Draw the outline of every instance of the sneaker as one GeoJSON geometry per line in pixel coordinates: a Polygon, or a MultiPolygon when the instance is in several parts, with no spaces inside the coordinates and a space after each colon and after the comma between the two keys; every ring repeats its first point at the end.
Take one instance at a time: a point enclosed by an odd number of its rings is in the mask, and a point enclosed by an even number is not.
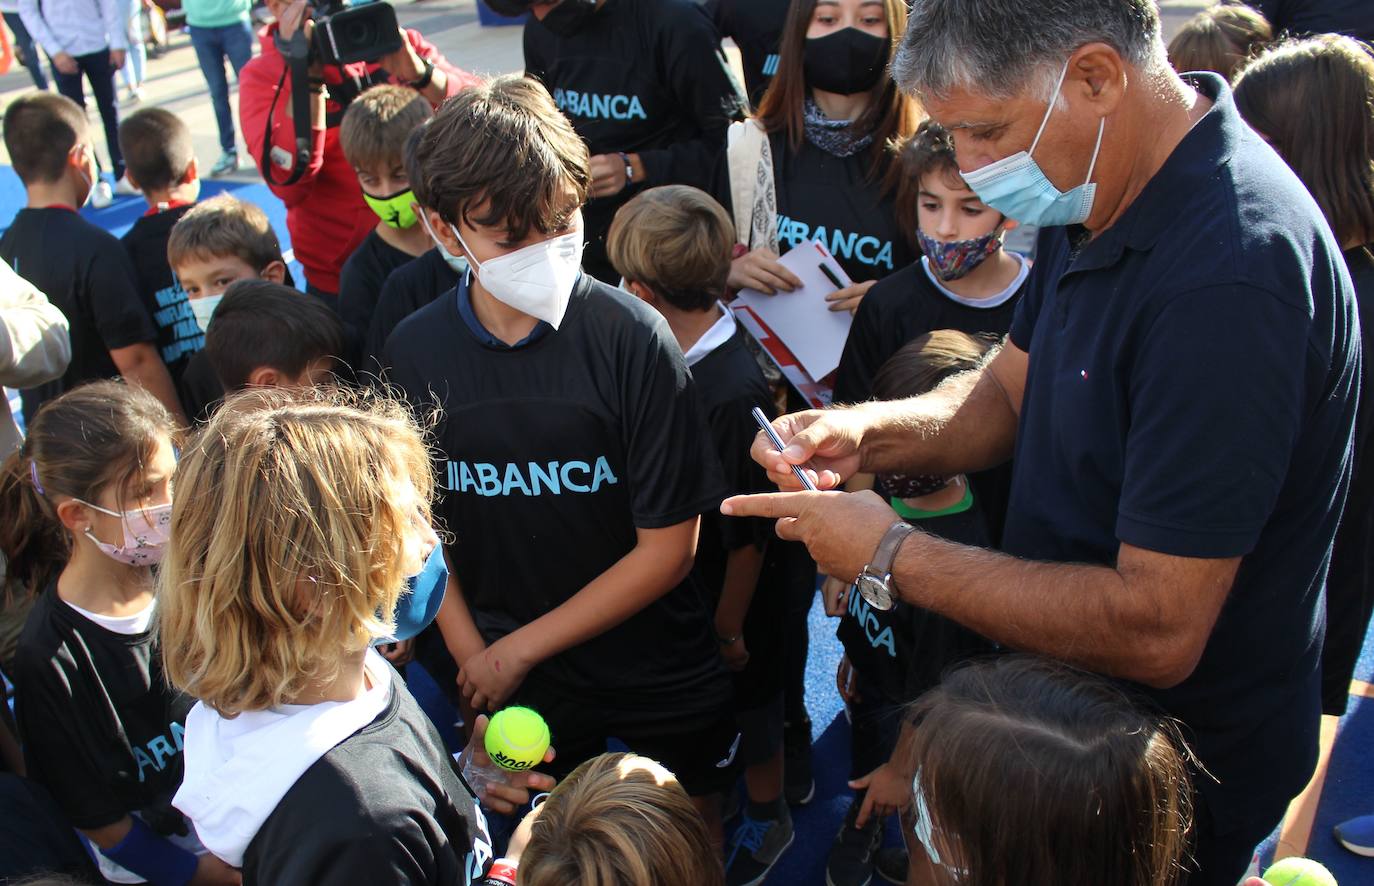
{"type": "Polygon", "coordinates": [[[909,865],[909,855],[905,848],[900,846],[890,846],[879,849],[874,857],[874,868],[880,878],[888,882],[901,886],[906,883],[909,865]]]}
{"type": "Polygon", "coordinates": [[[812,739],[811,722],[809,718],[796,723],[784,724],[784,795],[788,805],[801,806],[811,802],[815,794],[815,785],[812,766],[812,739]]]}
{"type": "Polygon", "coordinates": [[[101,209],[109,206],[113,201],[113,192],[109,183],[102,179],[95,184],[90,197],[90,205],[97,209],[101,209]]]}
{"type": "Polygon", "coordinates": [[[1365,857],[1374,857],[1374,815],[1365,815],[1338,824],[1334,829],[1334,834],[1337,840],[1347,849],[1352,852],[1365,857]]]}
{"type": "Polygon", "coordinates": [[[856,801],[851,806],[832,845],[826,867],[826,886],[867,886],[872,880],[874,869],[874,856],[882,840],[881,823],[874,818],[862,830],[853,826],[860,804],[856,801]]]}
{"type": "Polygon", "coordinates": [[[132,105],[140,103],[144,97],[144,93],[142,87],[135,87],[127,91],[122,102],[125,105],[132,105]]]}
{"type": "Polygon", "coordinates": [[[114,186],[113,193],[117,195],[126,196],[138,195],[140,192],[129,180],[126,174],[119,179],[114,186]]]}
{"type": "Polygon", "coordinates": [[[213,178],[229,174],[238,170],[239,166],[239,160],[236,151],[230,151],[222,154],[216,162],[211,168],[209,174],[213,178]]]}
{"type": "Polygon", "coordinates": [[[742,815],[740,824],[729,841],[730,849],[725,865],[727,886],[755,886],[764,882],[770,870],[793,842],[795,835],[790,814],[784,805],[782,818],[775,820],[761,820],[752,818],[746,813],[742,815]]]}

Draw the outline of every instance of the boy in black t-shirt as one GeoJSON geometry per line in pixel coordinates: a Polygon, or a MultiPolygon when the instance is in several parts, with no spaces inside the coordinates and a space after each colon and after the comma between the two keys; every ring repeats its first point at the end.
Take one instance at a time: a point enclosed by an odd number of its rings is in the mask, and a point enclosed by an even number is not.
{"type": "Polygon", "coordinates": [[[560,749],[554,770],[565,773],[615,739],[671,768],[719,833],[718,795],[731,784],[738,736],[730,706],[730,684],[716,647],[704,592],[692,570],[700,514],[716,506],[724,489],[690,373],[665,321],[641,302],[580,272],[581,208],[590,184],[587,149],[541,84],[525,77],[503,77],[450,98],[424,130],[416,154],[426,182],[428,220],[448,253],[466,256],[476,273],[399,325],[384,348],[391,379],[417,407],[440,407],[434,430],[442,520],[452,535],[446,549],[452,582],[437,621],[458,667],[463,694],[476,709],[495,709],[510,701],[535,707],[548,721],[560,749]]]}
{"type": "Polygon", "coordinates": [[[416,91],[401,86],[383,85],[367,90],[350,104],[340,127],[340,143],[345,156],[355,170],[364,199],[381,220],[344,265],[341,273],[338,309],[349,337],[349,360],[354,363],[360,355],[383,285],[391,272],[434,247],[425,227],[418,223],[418,209],[405,162],[405,146],[411,133],[433,115],[430,102],[416,91]]]}
{"type": "MultiPolygon", "coordinates": [[[[758,428],[750,413],[756,406],[771,417],[774,411],[770,390],[731,312],[719,303],[726,291],[734,238],[733,225],[722,207],[704,192],[687,186],[664,186],[643,192],[619,210],[607,236],[608,257],[626,282],[623,286],[662,314],[682,350],[703,401],[709,430],[725,474],[727,494],[768,491],[767,476],[748,454],[758,428]]],[[[760,883],[793,840],[792,822],[783,795],[783,713],[781,631],[784,622],[777,568],[762,576],[771,528],[765,520],[721,516],[717,511],[703,515],[695,567],[707,590],[716,597],[715,630],[722,656],[735,675],[736,715],[743,735],[737,758],[744,767],[749,805],[727,851],[726,884],[760,883]]]]}
{"type": "Polygon", "coordinates": [[[914,227],[924,255],[916,262],[875,283],[857,310],[836,375],[835,398],[838,403],[857,403],[871,398],[874,374],[897,350],[918,336],[937,329],[954,329],[969,333],[1007,334],[1030,264],[1019,255],[1002,250],[1003,235],[1017,224],[982,203],[961,179],[950,134],[933,121],[925,121],[903,148],[901,184],[897,199],[899,222],[909,230],[914,227]]]}
{"type": "Polygon", "coordinates": [[[171,228],[197,202],[200,186],[190,130],[176,115],[162,108],[145,108],[122,121],[119,128],[120,148],[127,166],[127,178],[143,195],[150,208],[121,239],[133,265],[138,290],[157,328],[158,348],[175,385],[179,385],[190,360],[204,345],[204,333],[196,322],[185,293],[172,271],[167,258],[167,244],[171,228]]]}
{"type": "Polygon", "coordinates": [[[412,130],[404,145],[404,162],[418,219],[429,248],[416,258],[394,269],[386,278],[376,299],[363,343],[362,359],[358,367],[363,374],[384,375],[387,369],[382,356],[386,341],[401,321],[455,286],[468,269],[466,258],[448,253],[435,237],[424,208],[429,196],[415,157],[423,125],[412,130]]]}
{"type": "MultiPolygon", "coordinates": [[[[827,614],[841,616],[837,634],[845,650],[837,675],[837,685],[849,709],[852,726],[851,779],[857,795],[833,844],[827,871],[831,883],[865,882],[873,863],[866,861],[882,839],[882,819],[907,805],[914,775],[895,754],[899,732],[906,729],[900,709],[938,683],[942,672],[953,663],[994,650],[994,645],[958,624],[934,613],[900,603],[885,612],[873,608],[853,589],[827,577],[823,590],[827,614]]],[[[897,515],[928,533],[967,545],[988,547],[992,542],[984,509],[966,477],[885,474],[877,478],[897,515]]],[[[978,367],[991,346],[990,340],[951,330],[937,330],[910,342],[880,368],[873,385],[878,399],[901,399],[927,393],[949,377],[978,367]]],[[[884,871],[907,870],[906,860],[877,856],[876,865],[884,871]]]]}
{"type": "Polygon", "coordinates": [[[76,209],[87,201],[99,173],[87,120],[81,108],[65,97],[39,92],[13,100],[4,113],[3,136],[8,155],[27,192],[27,202],[0,239],[0,257],[50,298],[68,319],[73,357],[61,379],[22,392],[24,420],[32,421],[42,403],[83,382],[119,375],[151,392],[179,422],[185,419],[171,378],[157,350],[157,330],[136,289],[128,257],[116,238],[83,219],[76,209]]]}
{"type": "MultiPolygon", "coordinates": [[[[186,295],[198,328],[205,334],[228,286],[239,280],[261,279],[280,284],[288,283],[288,273],[277,238],[264,212],[258,207],[226,195],[220,195],[193,207],[172,228],[167,245],[168,262],[186,295]]],[[[225,392],[203,350],[191,358],[181,380],[180,393],[193,420],[203,421],[218,404],[225,392]]]]}

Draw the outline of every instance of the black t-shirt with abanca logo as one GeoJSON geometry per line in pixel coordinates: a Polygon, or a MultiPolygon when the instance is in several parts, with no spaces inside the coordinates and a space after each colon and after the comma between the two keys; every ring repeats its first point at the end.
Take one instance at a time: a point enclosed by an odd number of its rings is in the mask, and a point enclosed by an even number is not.
{"type": "Polygon", "coordinates": [[[593,155],[620,152],[639,154],[646,177],[613,196],[590,200],[584,211],[588,245],[583,267],[601,279],[616,279],[604,255],[604,237],[616,210],[644,187],[682,183],[707,189],[717,154],[724,149],[727,125],[745,115],[746,99],[731,74],[715,28],[707,13],[691,0],[607,0],[576,33],[560,37],[534,19],[524,27],[525,73],[542,81],[593,155]]]}
{"type": "MultiPolygon", "coordinates": [[[[636,530],[671,527],[715,507],[724,495],[720,471],[691,376],[664,320],[643,303],[584,274],[577,281],[562,325],[513,348],[483,343],[459,311],[459,299],[467,299],[466,282],[404,320],[389,339],[382,359],[392,368],[389,377],[417,407],[437,401],[443,415],[436,428],[440,516],[453,539],[448,551],[466,600],[483,637],[490,643],[561,605],[629,553],[637,543],[636,530]]],[[[718,710],[730,691],[716,651],[705,590],[693,576],[618,626],[537,666],[530,677],[611,709],[657,717],[718,710]]]]}
{"type": "Polygon", "coordinates": [[[183,726],[193,701],[170,687],[162,673],[151,630],[129,635],[116,633],[84,617],[59,598],[54,583],[37,599],[22,632],[15,656],[16,710],[30,776],[49,789],[73,826],[90,830],[113,824],[136,810],[153,829],[165,834],[187,832],[181,814],[169,805],[182,777],[183,726]]]}

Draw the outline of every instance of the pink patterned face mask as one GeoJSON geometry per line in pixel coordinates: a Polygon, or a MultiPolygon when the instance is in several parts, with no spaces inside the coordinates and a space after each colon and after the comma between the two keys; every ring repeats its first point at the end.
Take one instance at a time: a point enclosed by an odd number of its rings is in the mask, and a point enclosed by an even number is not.
{"type": "Polygon", "coordinates": [[[88,528],[84,534],[105,554],[115,561],[133,566],[152,566],[161,563],[169,537],[172,503],[168,503],[119,513],[79,499],[73,499],[80,503],[107,515],[120,517],[125,541],[121,547],[99,541],[88,528]]]}
{"type": "Polygon", "coordinates": [[[982,237],[966,240],[944,242],[930,237],[920,230],[916,232],[919,243],[933,270],[941,281],[948,282],[964,277],[1002,247],[1002,225],[982,237]]]}

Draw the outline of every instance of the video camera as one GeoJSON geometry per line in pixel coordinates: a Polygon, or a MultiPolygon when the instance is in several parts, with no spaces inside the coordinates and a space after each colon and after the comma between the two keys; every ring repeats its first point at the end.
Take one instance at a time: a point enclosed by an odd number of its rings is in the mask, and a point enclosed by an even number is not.
{"type": "Polygon", "coordinates": [[[397,18],[394,8],[384,0],[353,2],[346,0],[317,0],[311,4],[315,27],[311,49],[312,59],[331,65],[343,65],[359,62],[373,62],[403,47],[397,18]]]}

